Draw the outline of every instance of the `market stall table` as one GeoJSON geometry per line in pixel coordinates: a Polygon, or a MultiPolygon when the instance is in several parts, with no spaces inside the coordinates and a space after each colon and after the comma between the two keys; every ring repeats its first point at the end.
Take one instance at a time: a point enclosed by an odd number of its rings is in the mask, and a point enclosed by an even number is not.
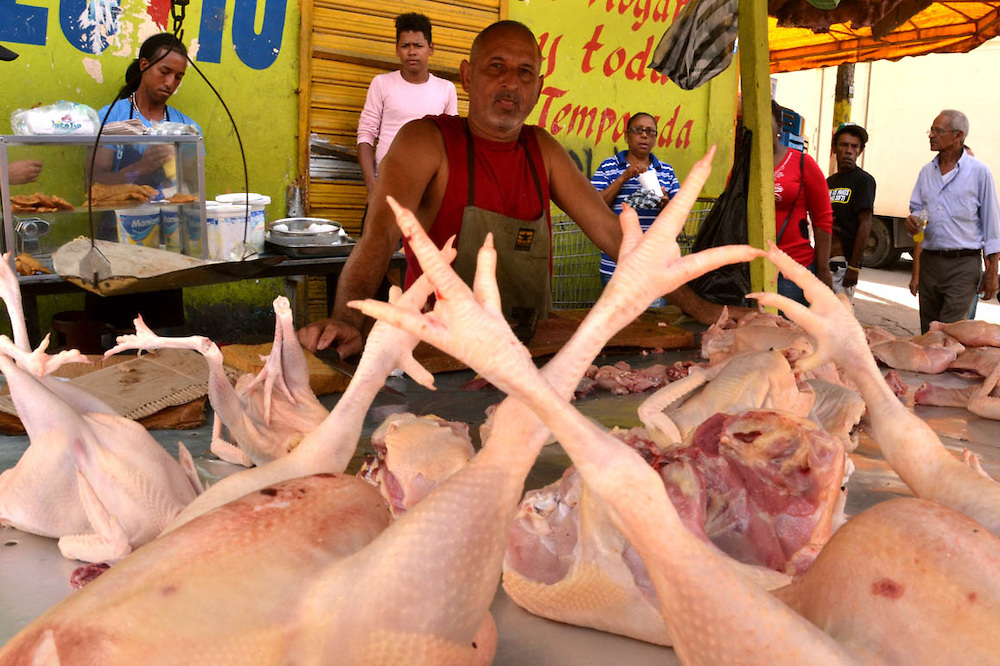
{"type": "MultiPolygon", "coordinates": [[[[243,262],[221,262],[208,264],[195,271],[188,272],[183,283],[165,285],[160,282],[149,281],[148,286],[136,285],[125,293],[142,293],[167,288],[191,287],[250,279],[277,277],[325,276],[328,302],[332,303],[340,275],[348,256],[293,258],[280,255],[265,253],[254,259],[243,262]]],[[[81,292],[81,287],[53,273],[19,277],[24,312],[30,339],[36,345],[41,338],[38,316],[38,296],[81,292]]],[[[390,258],[389,272],[401,278],[406,266],[405,256],[400,252],[390,258]]]]}
{"type": "MultiPolygon", "coordinates": [[[[627,664],[636,665],[678,663],[673,650],[598,631],[556,623],[532,615],[513,604],[499,588],[492,609],[501,636],[494,664],[499,666],[529,664],[627,664]]],[[[40,538],[9,528],[0,528],[0,641],[4,642],[53,604],[70,593],[69,577],[79,563],[62,558],[53,539],[40,538]]],[[[407,411],[467,422],[478,449],[478,427],[484,422],[484,408],[499,401],[503,394],[493,389],[470,391],[461,389],[475,374],[468,370],[436,374],[437,391],[428,391],[406,378],[389,378],[388,385],[404,394],[379,393],[367,416],[360,446],[348,470],[354,472],[370,449],[368,439],[375,428],[390,414],[407,411]]],[[[960,453],[964,446],[981,455],[985,470],[1000,479],[1000,422],[981,419],[963,409],[917,407],[917,413],[928,421],[949,447],[960,453]]],[[[879,501],[911,494],[893,471],[888,468],[876,446],[865,435],[859,448],[851,455],[858,469],[849,482],[848,514],[855,514],[879,501]]],[[[240,468],[218,461],[207,452],[211,436],[211,418],[196,430],[152,431],[153,436],[170,451],[175,453],[177,440],[183,441],[195,457],[203,477],[214,479],[240,468]]],[[[638,424],[635,410],[646,395],[613,396],[599,392],[579,400],[576,405],[588,416],[608,426],[630,427],[638,424]]],[[[544,448],[527,479],[526,489],[537,488],[557,480],[570,462],[558,444],[544,448]]],[[[600,364],[623,360],[635,367],[697,359],[695,350],[603,356],[600,364]]],[[[0,471],[13,466],[27,445],[27,437],[0,437],[0,471]]],[[[902,372],[901,377],[913,388],[927,379],[956,386],[968,381],[952,375],[934,376],[902,372]]],[[[340,394],[322,397],[326,407],[333,407],[340,394]]]]}

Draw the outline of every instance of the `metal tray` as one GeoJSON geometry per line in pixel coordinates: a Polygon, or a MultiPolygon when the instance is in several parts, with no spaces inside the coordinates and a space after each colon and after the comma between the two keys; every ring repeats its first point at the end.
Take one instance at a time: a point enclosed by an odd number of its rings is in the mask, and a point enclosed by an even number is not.
{"type": "Polygon", "coordinates": [[[277,220],[270,224],[265,240],[271,250],[296,258],[345,256],[349,254],[356,241],[345,233],[339,223],[323,218],[297,217],[277,220]],[[324,232],[312,232],[308,227],[315,223],[331,225],[335,228],[324,232]],[[279,224],[287,225],[287,230],[277,230],[273,227],[279,224]]]}
{"type": "Polygon", "coordinates": [[[293,258],[331,257],[348,256],[356,243],[348,243],[332,244],[324,245],[320,244],[304,245],[291,245],[281,244],[268,239],[265,243],[266,248],[273,252],[280,253],[293,258]]]}

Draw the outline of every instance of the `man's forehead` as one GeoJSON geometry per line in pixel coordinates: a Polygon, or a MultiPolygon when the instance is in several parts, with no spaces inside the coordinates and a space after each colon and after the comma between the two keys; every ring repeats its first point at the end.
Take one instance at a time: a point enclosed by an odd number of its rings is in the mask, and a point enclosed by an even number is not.
{"type": "Polygon", "coordinates": [[[400,43],[424,43],[427,41],[423,32],[417,31],[401,31],[398,41],[400,43]]]}
{"type": "Polygon", "coordinates": [[[541,57],[537,42],[528,33],[512,27],[503,29],[496,29],[484,37],[470,55],[472,60],[485,59],[518,59],[538,63],[541,57]]]}

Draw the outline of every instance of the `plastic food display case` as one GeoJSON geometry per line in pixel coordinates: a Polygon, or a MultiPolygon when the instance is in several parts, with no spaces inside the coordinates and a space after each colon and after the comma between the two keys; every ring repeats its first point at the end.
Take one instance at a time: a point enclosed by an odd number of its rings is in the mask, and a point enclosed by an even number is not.
{"type": "MultiPolygon", "coordinates": [[[[52,269],[51,253],[77,237],[90,237],[86,176],[96,137],[92,135],[27,136],[17,135],[0,135],[0,200],[3,219],[2,249],[12,255],[29,255],[48,270],[52,269]],[[11,186],[11,163],[26,159],[42,161],[43,167],[37,182],[11,186]]],[[[95,178],[94,233],[97,239],[170,250],[198,258],[208,257],[203,142],[201,135],[181,134],[177,135],[101,135],[97,150],[125,151],[129,146],[167,145],[174,153],[154,174],[156,186],[143,190],[132,183],[112,185],[100,192],[100,178],[95,178]]]]}

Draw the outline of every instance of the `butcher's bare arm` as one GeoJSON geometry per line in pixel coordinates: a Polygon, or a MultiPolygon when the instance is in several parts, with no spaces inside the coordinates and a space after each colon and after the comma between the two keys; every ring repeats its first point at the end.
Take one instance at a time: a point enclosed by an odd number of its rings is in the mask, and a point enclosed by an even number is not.
{"type": "Polygon", "coordinates": [[[365,317],[345,305],[352,300],[372,297],[382,282],[392,255],[399,247],[400,235],[393,212],[386,203],[386,196],[391,196],[414,211],[424,228],[429,228],[440,206],[448,176],[447,160],[440,132],[431,120],[417,120],[409,123],[402,128],[379,167],[379,174],[365,220],[363,234],[348,259],[339,279],[335,302],[330,318],[312,323],[298,332],[303,347],[312,350],[335,347],[343,359],[361,352],[363,344],[361,332],[365,327],[365,317]]]}
{"type": "Polygon", "coordinates": [[[622,239],[621,228],[617,217],[610,209],[608,204],[585,177],[563,148],[546,132],[539,129],[536,134],[548,170],[551,200],[570,217],[598,247],[613,259],[617,258],[622,239]]]}

